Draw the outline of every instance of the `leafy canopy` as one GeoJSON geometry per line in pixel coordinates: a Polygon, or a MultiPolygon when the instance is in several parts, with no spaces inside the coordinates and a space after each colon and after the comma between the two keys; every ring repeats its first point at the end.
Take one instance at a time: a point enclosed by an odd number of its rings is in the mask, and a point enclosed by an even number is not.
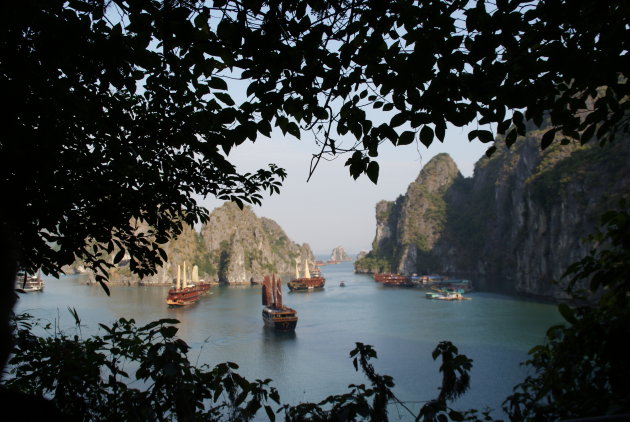
{"type": "Polygon", "coordinates": [[[370,1],[366,0],[219,0],[212,2],[189,0],[30,0],[3,4],[1,11],[0,82],[6,103],[0,140],[0,191],[13,205],[1,210],[2,229],[20,242],[21,264],[29,270],[39,266],[53,274],[79,257],[105,277],[112,262],[104,257],[117,251],[115,262],[130,254],[132,270],[140,275],[151,274],[165,257],[159,245],[180,233],[182,224],[203,221],[207,212],[196,204],[195,194],[258,204],[263,190],[277,193],[285,172],[275,166],[250,174],[240,174],[225,156],[243,142],[271,135],[273,127],[298,138],[309,131],[319,148],[311,164],[312,172],[321,158],[350,152],[346,165],[354,179],[365,173],[375,183],[380,172],[376,157],[383,142],[398,145],[444,141],[447,125],[477,125],[468,138],[489,142],[502,133],[509,145],[525,130],[525,119],[551,122],[541,146],[546,148],[557,134],[586,142],[593,137],[606,142],[615,132],[628,132],[628,29],[630,14],[628,2],[573,1],[569,8],[560,0],[533,2],[517,0],[370,1]],[[235,78],[244,90],[245,99],[239,100],[232,89],[235,78]]]}

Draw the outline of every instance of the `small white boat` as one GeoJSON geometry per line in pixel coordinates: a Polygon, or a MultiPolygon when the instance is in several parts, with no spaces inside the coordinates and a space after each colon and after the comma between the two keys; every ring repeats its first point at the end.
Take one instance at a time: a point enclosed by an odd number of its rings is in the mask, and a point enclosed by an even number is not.
{"type": "Polygon", "coordinates": [[[426,292],[426,299],[444,300],[451,301],[468,300],[472,300],[471,299],[463,296],[463,291],[459,290],[453,290],[443,289],[441,290],[437,290],[434,292],[426,292]]]}

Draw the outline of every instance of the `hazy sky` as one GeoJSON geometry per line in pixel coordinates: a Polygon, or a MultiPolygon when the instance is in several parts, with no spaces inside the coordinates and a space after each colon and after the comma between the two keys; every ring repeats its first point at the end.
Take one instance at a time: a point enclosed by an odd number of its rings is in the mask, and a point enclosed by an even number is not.
{"type": "MultiPolygon", "coordinates": [[[[375,204],[381,200],[392,200],[405,193],[408,186],[418,175],[422,167],[435,155],[441,152],[449,153],[465,177],[472,176],[474,163],[483,155],[488,146],[476,141],[471,143],[467,139],[467,131],[457,128],[448,128],[444,144],[437,141],[428,149],[420,143],[399,147],[384,143],[379,150],[380,174],[378,184],[374,185],[365,175],[354,181],[344,164],[348,156],[343,155],[331,162],[322,160],[311,180],[307,183],[311,155],[317,151],[317,145],[304,133],[302,140],[275,134],[272,140],[263,137],[254,143],[248,142],[234,149],[228,157],[240,171],[253,171],[273,162],[286,170],[288,175],[279,195],[266,196],[262,206],[253,206],[254,213],[273,219],[283,228],[290,239],[298,243],[308,243],[315,254],[330,254],[334,247],[341,246],[351,255],[363,250],[370,250],[375,233],[375,204]]],[[[223,202],[214,199],[201,202],[211,210],[223,202]]]]}

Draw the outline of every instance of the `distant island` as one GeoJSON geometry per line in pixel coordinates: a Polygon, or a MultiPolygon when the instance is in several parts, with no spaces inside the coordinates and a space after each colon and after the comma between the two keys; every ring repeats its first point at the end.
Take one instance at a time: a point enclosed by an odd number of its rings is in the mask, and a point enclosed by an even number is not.
{"type": "MultiPolygon", "coordinates": [[[[272,274],[293,274],[296,260],[314,262],[314,256],[308,244],[299,245],[290,240],[282,228],[274,221],[268,218],[256,216],[249,206],[241,210],[235,203],[228,202],[211,212],[208,221],[197,231],[187,226],[180,236],[164,245],[168,259],[155,275],[140,280],[137,276],[133,275],[124,260],[121,266],[112,270],[110,276],[110,284],[170,285],[177,274],[177,265],[186,261],[190,268],[194,265],[198,266],[199,280],[231,284],[240,284],[261,283],[264,276],[272,274]]],[[[81,272],[81,267],[76,265],[77,269],[81,272]]]]}
{"type": "Polygon", "coordinates": [[[342,246],[338,246],[333,249],[330,258],[327,262],[329,264],[334,264],[342,262],[350,262],[353,260],[347,254],[342,246]]]}
{"type": "Polygon", "coordinates": [[[604,145],[573,143],[569,145],[554,144],[543,152],[540,148],[540,138],[545,131],[530,127],[527,137],[521,138],[509,149],[501,139],[495,143],[496,151],[491,158],[484,157],[476,163],[473,178],[464,178],[449,154],[439,154],[426,164],[415,181],[410,184],[406,193],[393,201],[382,201],[376,204],[376,231],[371,251],[355,262],[355,271],[361,273],[393,272],[406,275],[435,273],[473,279],[476,285],[488,289],[555,298],[563,298],[563,291],[553,280],[559,280],[567,267],[584,256],[589,248],[579,240],[594,229],[602,212],[618,206],[620,198],[630,198],[630,155],[628,138],[604,145]]]}

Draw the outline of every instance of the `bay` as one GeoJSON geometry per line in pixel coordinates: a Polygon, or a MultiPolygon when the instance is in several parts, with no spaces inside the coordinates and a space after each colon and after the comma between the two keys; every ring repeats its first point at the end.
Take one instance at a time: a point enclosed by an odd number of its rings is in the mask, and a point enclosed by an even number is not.
{"type": "MultiPolygon", "coordinates": [[[[265,328],[262,323],[261,286],[216,286],[196,304],[186,308],[168,308],[164,303],[168,286],[112,286],[110,298],[99,286],[85,285],[85,276],[66,276],[59,279],[47,278],[45,292],[21,295],[15,311],[29,313],[69,333],[76,329],[68,308],[75,308],[81,319],[81,335],[85,337],[99,330],[98,323],[110,323],[121,317],[133,318],[140,324],[163,318],[177,318],[180,322],[178,335],[192,347],[189,357],[193,363],[215,364],[230,361],[238,363],[240,374],[251,380],[271,378],[284,403],[296,404],[307,401],[319,401],[331,394],[345,393],[350,383],[366,383],[367,379],[354,370],[349,354],[357,342],[373,345],[379,357],[373,362],[377,372],[394,376],[396,395],[415,410],[425,401],[436,397],[441,380],[438,369],[440,362],[434,362],[430,354],[440,341],[449,340],[473,361],[471,390],[454,404],[455,409],[496,409],[495,416],[501,416],[501,403],[526,373],[520,363],[527,359],[527,350],[543,341],[547,328],[562,321],[555,305],[486,292],[474,292],[467,295],[473,300],[458,302],[426,300],[423,290],[387,287],[373,281],[372,277],[353,273],[351,263],[322,266],[322,273],[327,279],[325,290],[291,294],[284,285],[284,303],[298,311],[299,320],[295,333],[279,333],[265,328]]],[[[398,410],[390,409],[391,420],[399,418],[398,410]]],[[[400,417],[404,420],[409,418],[401,411],[400,417]]]]}

